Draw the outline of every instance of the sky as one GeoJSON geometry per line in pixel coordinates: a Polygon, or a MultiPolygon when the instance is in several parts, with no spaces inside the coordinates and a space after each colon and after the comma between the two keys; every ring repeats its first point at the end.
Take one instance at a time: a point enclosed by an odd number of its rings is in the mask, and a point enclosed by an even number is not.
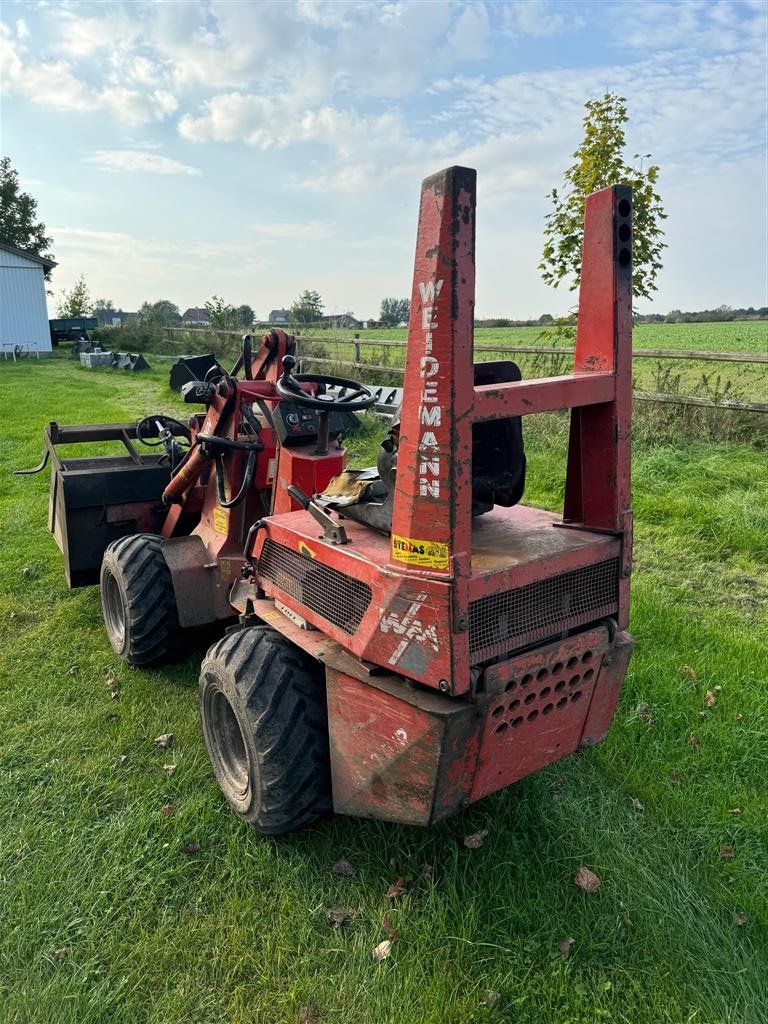
{"type": "Polygon", "coordinates": [[[654,301],[639,300],[640,312],[767,305],[766,5],[765,0],[653,2],[458,2],[328,2],[324,0],[93,3],[3,0],[0,26],[1,142],[55,241],[54,299],[83,273],[92,295],[133,311],[143,302],[169,298],[183,310],[218,295],[235,305],[249,303],[259,318],[293,301],[306,287],[320,292],[327,311],[376,317],[382,297],[410,295],[420,180],[453,163],[478,170],[476,315],[521,318],[564,312],[575,303],[573,292],[544,286],[538,271],[549,190],[558,185],[583,134],[584,102],[610,91],[626,96],[630,116],[625,157],[648,153],[661,168],[659,187],[667,215],[665,260],[654,301]]]}

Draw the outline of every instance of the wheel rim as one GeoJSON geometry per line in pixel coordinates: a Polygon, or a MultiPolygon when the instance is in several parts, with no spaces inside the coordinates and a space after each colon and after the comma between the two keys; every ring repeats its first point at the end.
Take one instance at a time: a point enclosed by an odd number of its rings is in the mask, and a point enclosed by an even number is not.
{"type": "Polygon", "coordinates": [[[121,650],[124,645],[126,632],[125,621],[126,617],[123,597],[117,580],[114,574],[110,573],[106,576],[104,591],[104,608],[107,630],[115,646],[121,650]]]}
{"type": "Polygon", "coordinates": [[[245,742],[236,714],[225,694],[220,689],[216,688],[209,691],[207,703],[208,734],[213,762],[220,785],[227,795],[239,801],[243,800],[249,789],[249,764],[245,742]]]}

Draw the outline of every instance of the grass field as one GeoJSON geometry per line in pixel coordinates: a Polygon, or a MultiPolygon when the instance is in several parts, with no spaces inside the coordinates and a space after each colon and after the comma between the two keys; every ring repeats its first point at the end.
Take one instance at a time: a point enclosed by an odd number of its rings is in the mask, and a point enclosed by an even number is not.
{"type": "MultiPolygon", "coordinates": [[[[763,445],[705,441],[645,442],[635,452],[636,565],[632,625],[637,645],[612,731],[604,745],[550,768],[429,831],[333,817],[302,833],[277,839],[258,838],[226,808],[215,784],[199,731],[195,688],[202,649],[177,666],[157,672],[132,671],[114,657],[103,632],[97,590],[66,591],[59,552],[46,530],[48,476],[12,477],[9,469],[38,461],[42,425],[124,419],[181,408],[164,383],[167,367],[134,379],[111,371],[89,372],[61,358],[0,365],[5,427],[0,442],[0,880],[0,1021],[4,1024],[326,1024],[596,1024],[765,1024],[768,995],[768,471],[763,445]],[[385,938],[384,914],[400,934],[389,959],[375,965],[370,951],[385,938]],[[598,892],[584,893],[571,882],[581,864],[603,879],[598,892]],[[334,930],[325,916],[331,906],[353,910],[349,924],[334,930]],[[343,853],[356,868],[354,878],[336,878],[330,869],[343,853]],[[389,907],[386,889],[404,875],[408,893],[389,907]],[[463,837],[487,828],[481,849],[466,849],[463,837]],[[159,751],[152,740],[165,731],[176,736],[171,749],[159,751]],[[566,960],[557,947],[566,937],[575,940],[566,960]]],[[[551,416],[541,425],[527,424],[528,501],[556,507],[561,496],[563,422],[551,416]]],[[[369,459],[376,431],[369,425],[349,445],[369,459]]]]}
{"type": "MultiPolygon", "coordinates": [[[[689,395],[715,400],[765,401],[768,394],[768,367],[764,365],[714,361],[644,358],[633,362],[634,387],[638,390],[655,393],[689,395]]],[[[723,352],[741,352],[768,353],[768,321],[695,324],[639,324],[633,330],[633,342],[636,349],[723,352]]],[[[478,359],[502,359],[503,353],[482,351],[482,347],[532,346],[553,347],[563,344],[563,339],[543,335],[539,328],[521,327],[517,328],[475,328],[475,341],[478,359]]],[[[381,337],[390,342],[406,340],[407,330],[359,331],[361,361],[392,368],[404,366],[404,348],[375,344],[381,337]]],[[[334,330],[327,333],[313,331],[314,341],[298,339],[301,354],[341,361],[353,360],[356,356],[352,339],[355,332],[334,330]]],[[[567,372],[569,356],[538,354],[513,354],[526,379],[567,372]]],[[[387,373],[379,371],[377,383],[399,383],[402,377],[395,372],[387,373]]]]}
{"type": "MultiPolygon", "coordinates": [[[[663,324],[637,324],[633,330],[633,341],[636,348],[696,350],[724,352],[768,352],[768,321],[732,321],[719,323],[663,324]]],[[[508,344],[512,345],[551,344],[545,339],[541,339],[542,328],[536,327],[520,327],[496,328],[476,327],[475,332],[475,344],[508,344]]],[[[334,328],[327,333],[335,337],[351,339],[358,333],[363,340],[367,337],[394,340],[406,340],[407,329],[376,329],[355,331],[334,328]]],[[[312,329],[312,333],[319,336],[323,333],[312,329]]]]}

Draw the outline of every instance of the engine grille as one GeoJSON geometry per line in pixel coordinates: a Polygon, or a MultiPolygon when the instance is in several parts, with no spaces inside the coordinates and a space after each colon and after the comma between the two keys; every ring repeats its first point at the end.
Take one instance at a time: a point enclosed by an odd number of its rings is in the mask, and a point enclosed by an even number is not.
{"type": "Polygon", "coordinates": [[[257,564],[259,575],[270,581],[300,604],[313,611],[346,633],[352,635],[359,625],[372,600],[372,591],[367,584],[267,538],[257,564]]]}
{"type": "Polygon", "coordinates": [[[470,603],[470,623],[469,630],[470,652],[475,662],[504,653],[534,642],[552,637],[564,630],[573,628],[616,613],[618,597],[618,558],[607,560],[517,588],[483,597],[470,603]]]}

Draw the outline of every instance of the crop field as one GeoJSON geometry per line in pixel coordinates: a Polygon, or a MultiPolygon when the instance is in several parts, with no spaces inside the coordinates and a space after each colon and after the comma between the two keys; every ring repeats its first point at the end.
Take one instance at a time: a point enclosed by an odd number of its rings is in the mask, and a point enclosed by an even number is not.
{"type": "MultiPolygon", "coordinates": [[[[131,670],[114,656],[103,631],[97,589],[66,590],[60,553],[46,529],[48,474],[17,478],[10,470],[38,462],[43,424],[129,420],[151,412],[179,413],[184,408],[167,387],[167,365],[143,375],[84,370],[62,353],[49,360],[0,363],[5,428],[0,443],[0,1021],[5,1024],[415,1024],[765,1024],[768,995],[768,463],[764,431],[730,432],[639,429],[632,468],[636,525],[632,625],[636,648],[612,730],[603,745],[553,766],[428,831],[332,816],[301,833],[265,840],[246,828],[225,805],[214,779],[199,730],[196,685],[207,637],[179,664],[156,671],[131,670]],[[397,934],[390,958],[375,964],[371,953],[393,928],[397,934]],[[596,874],[601,885],[590,893],[573,884],[582,865],[596,874]],[[344,855],[354,874],[340,877],[332,868],[344,855]],[[173,745],[160,751],[152,740],[172,732],[173,745]],[[470,849],[464,837],[485,832],[484,840],[470,849]]],[[[566,431],[562,417],[526,422],[527,501],[556,509],[561,501],[566,431]]],[[[689,348],[765,350],[764,323],[638,327],[635,345],[672,348],[686,335],[689,348]]],[[[369,418],[348,444],[357,460],[368,463],[385,428],[369,418]]]]}

